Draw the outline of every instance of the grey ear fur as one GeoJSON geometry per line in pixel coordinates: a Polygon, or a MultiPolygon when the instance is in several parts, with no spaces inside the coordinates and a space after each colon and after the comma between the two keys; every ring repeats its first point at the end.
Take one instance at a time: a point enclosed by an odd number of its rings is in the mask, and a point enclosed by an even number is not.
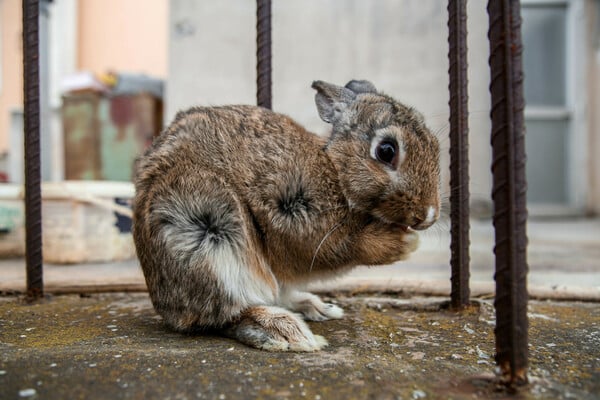
{"type": "Polygon", "coordinates": [[[351,80],[344,86],[352,91],[357,94],[362,93],[377,93],[377,89],[370,81],[364,80],[351,80]]]}
{"type": "Polygon", "coordinates": [[[352,103],[356,96],[356,93],[349,89],[321,81],[314,81],[312,84],[312,88],[317,90],[315,97],[315,101],[319,115],[325,122],[332,123],[336,123],[339,119],[348,105],[352,103]]]}

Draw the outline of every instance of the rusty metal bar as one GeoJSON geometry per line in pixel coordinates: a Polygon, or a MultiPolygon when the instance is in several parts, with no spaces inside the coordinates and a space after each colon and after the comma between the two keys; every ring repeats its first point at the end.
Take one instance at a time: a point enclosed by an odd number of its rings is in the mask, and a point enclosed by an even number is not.
{"type": "Polygon", "coordinates": [[[496,362],[500,367],[504,381],[511,388],[527,382],[528,349],[527,288],[526,278],[528,269],[526,255],[527,242],[526,231],[527,212],[526,203],[526,180],[525,169],[526,159],[524,137],[522,52],[520,6],[519,0],[488,0],[491,82],[490,87],[492,102],[491,116],[492,122],[492,135],[491,139],[493,158],[492,162],[495,240],[496,272],[496,296],[495,300],[496,316],[496,362]]]}
{"type": "Polygon", "coordinates": [[[451,234],[451,308],[460,309],[469,305],[470,290],[469,285],[469,243],[469,184],[468,133],[468,87],[467,64],[467,21],[466,0],[449,0],[448,5],[449,81],[450,105],[450,185],[451,189],[450,200],[451,234]]]}
{"type": "Polygon", "coordinates": [[[39,60],[39,0],[23,0],[23,53],[24,95],[25,175],[25,209],[26,243],[27,296],[30,301],[43,296],[42,236],[41,217],[40,139],[39,60]]]}
{"type": "Polygon", "coordinates": [[[259,106],[272,109],[272,92],[271,39],[271,0],[257,0],[257,103],[259,106]]]}

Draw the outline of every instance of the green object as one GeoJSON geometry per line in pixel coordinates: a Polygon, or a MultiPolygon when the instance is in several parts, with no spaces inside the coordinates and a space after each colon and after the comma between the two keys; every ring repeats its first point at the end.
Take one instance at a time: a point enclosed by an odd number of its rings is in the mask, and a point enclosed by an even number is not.
{"type": "Polygon", "coordinates": [[[134,162],[150,145],[154,136],[158,135],[162,127],[162,101],[146,93],[112,96],[97,92],[85,91],[63,96],[63,125],[64,129],[65,179],[70,180],[97,180],[128,181],[132,179],[134,162]]]}

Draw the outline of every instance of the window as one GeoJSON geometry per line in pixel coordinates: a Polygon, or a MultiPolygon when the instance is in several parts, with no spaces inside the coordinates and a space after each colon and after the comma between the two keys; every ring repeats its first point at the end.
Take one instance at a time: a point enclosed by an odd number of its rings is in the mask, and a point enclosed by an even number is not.
{"type": "Polygon", "coordinates": [[[581,137],[586,132],[576,129],[575,116],[577,84],[573,78],[578,69],[577,40],[584,42],[584,36],[574,26],[574,17],[578,0],[531,0],[522,2],[521,15],[523,20],[522,31],[524,51],[523,58],[524,80],[526,140],[526,146],[528,158],[527,173],[528,185],[528,201],[531,206],[552,206],[562,210],[582,208],[586,181],[580,176],[585,175],[585,165],[581,159],[586,157],[586,147],[580,148],[581,137]]]}

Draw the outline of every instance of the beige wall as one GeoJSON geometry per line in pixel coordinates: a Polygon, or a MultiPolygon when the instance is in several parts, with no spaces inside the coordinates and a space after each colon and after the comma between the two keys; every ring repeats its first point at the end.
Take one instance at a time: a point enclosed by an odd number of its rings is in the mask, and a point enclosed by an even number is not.
{"type": "Polygon", "coordinates": [[[22,16],[21,5],[21,1],[17,0],[0,0],[0,43],[1,55],[0,60],[2,64],[1,69],[2,74],[0,92],[0,155],[8,150],[8,141],[9,131],[10,111],[15,108],[22,107],[23,95],[22,72],[22,53],[21,22],[22,16]]]}
{"type": "MultiPolygon", "coordinates": [[[[314,103],[314,91],[309,86],[316,78],[344,85],[350,79],[370,79],[379,89],[420,110],[431,128],[442,138],[444,197],[449,197],[448,180],[449,141],[445,138],[448,133],[448,106],[447,13],[445,3],[438,0],[407,1],[398,0],[365,1],[361,0],[304,0],[273,2],[273,84],[273,108],[292,117],[314,132],[322,133],[330,129],[319,119],[314,103]]],[[[255,103],[255,3],[244,0],[199,1],[195,0],[171,0],[170,20],[169,73],[166,101],[166,121],[171,120],[177,111],[196,104],[255,103]]],[[[469,3],[469,57],[470,75],[469,88],[470,122],[471,192],[473,200],[488,199],[491,188],[489,130],[489,68],[487,64],[487,18],[484,1],[473,1],[469,3]]]]}
{"type": "Polygon", "coordinates": [[[166,77],[167,69],[167,36],[168,0],[80,0],[78,28],[79,35],[78,64],[79,68],[97,73],[102,73],[108,70],[118,70],[130,72],[141,72],[160,77],[166,77]]]}

